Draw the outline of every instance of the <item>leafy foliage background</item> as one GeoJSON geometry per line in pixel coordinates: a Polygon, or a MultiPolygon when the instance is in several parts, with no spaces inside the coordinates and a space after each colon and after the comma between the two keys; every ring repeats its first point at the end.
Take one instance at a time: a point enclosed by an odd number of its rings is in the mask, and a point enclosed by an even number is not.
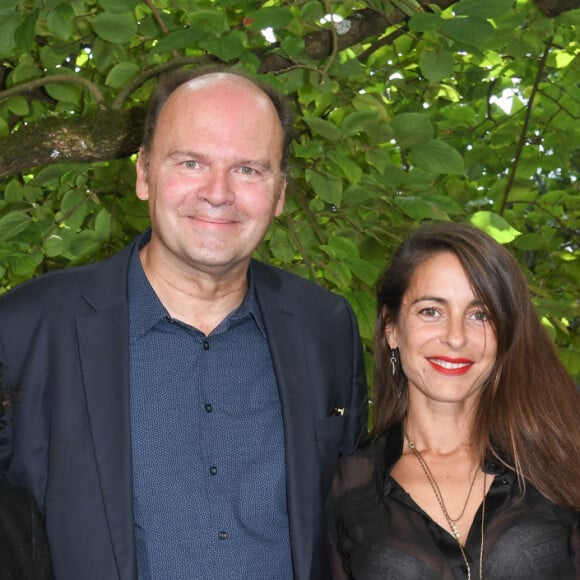
{"type": "Polygon", "coordinates": [[[356,310],[365,342],[369,345],[375,317],[374,283],[392,251],[409,229],[426,220],[470,221],[511,248],[525,272],[538,309],[570,372],[580,380],[580,202],[578,175],[580,161],[579,0],[434,0],[301,1],[207,0],[0,0],[0,291],[47,271],[98,259],[114,253],[148,225],[146,207],[134,196],[134,155],[139,147],[145,104],[157,76],[174,67],[222,63],[264,76],[292,99],[298,112],[287,209],[258,252],[259,257],[306,276],[348,297],[356,310]]]}

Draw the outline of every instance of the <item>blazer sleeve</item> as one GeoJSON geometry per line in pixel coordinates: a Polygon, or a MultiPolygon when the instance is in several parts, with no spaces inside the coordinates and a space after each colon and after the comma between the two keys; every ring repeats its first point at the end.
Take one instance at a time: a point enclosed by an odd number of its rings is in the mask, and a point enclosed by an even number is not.
{"type": "Polygon", "coordinates": [[[350,407],[351,411],[347,417],[348,423],[343,442],[343,454],[349,454],[355,451],[358,444],[366,435],[368,431],[368,394],[366,376],[366,372],[363,349],[356,316],[347,301],[347,305],[352,332],[352,355],[353,365],[352,388],[352,397],[350,407]]]}

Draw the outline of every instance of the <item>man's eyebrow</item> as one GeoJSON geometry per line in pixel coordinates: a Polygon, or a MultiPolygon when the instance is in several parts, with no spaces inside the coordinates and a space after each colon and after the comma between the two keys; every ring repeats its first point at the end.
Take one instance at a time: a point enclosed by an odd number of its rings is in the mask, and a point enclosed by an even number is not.
{"type": "MultiPolygon", "coordinates": [[[[196,151],[187,149],[180,149],[172,151],[168,154],[168,158],[173,160],[190,159],[195,159],[204,162],[210,162],[212,158],[196,151]]],[[[229,162],[234,165],[256,167],[266,171],[270,171],[272,167],[271,162],[267,159],[259,159],[241,158],[239,159],[233,159],[229,162]]]]}
{"type": "Polygon", "coordinates": [[[204,159],[203,155],[191,150],[185,149],[187,150],[176,150],[172,151],[168,154],[168,158],[173,159],[189,158],[204,159]]]}

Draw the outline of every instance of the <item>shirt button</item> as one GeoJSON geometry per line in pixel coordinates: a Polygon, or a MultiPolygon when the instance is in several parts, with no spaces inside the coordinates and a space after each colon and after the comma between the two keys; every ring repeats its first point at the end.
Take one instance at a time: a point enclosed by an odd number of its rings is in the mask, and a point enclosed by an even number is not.
{"type": "Polygon", "coordinates": [[[211,404],[207,403],[209,404],[205,404],[205,408],[206,412],[211,413],[213,409],[211,404]]]}
{"type": "Polygon", "coordinates": [[[220,531],[218,534],[218,538],[221,540],[225,540],[229,537],[228,536],[227,532],[223,531],[220,531]]]}
{"type": "Polygon", "coordinates": [[[210,474],[215,475],[217,474],[218,470],[216,466],[211,466],[209,472],[210,470],[210,474]]]}
{"type": "Polygon", "coordinates": [[[204,350],[209,350],[210,346],[209,341],[205,340],[203,342],[203,346],[204,350]]]}

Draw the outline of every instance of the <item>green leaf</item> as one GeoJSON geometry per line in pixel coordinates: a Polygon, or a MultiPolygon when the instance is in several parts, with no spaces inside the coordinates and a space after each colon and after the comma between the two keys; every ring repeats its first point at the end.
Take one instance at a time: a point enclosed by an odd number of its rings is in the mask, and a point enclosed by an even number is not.
{"type": "Polygon", "coordinates": [[[352,291],[344,293],[354,310],[358,321],[360,334],[364,338],[368,340],[373,337],[376,317],[376,310],[375,299],[371,292],[352,291]]]}
{"type": "Polygon", "coordinates": [[[109,211],[105,208],[100,210],[95,219],[95,231],[98,236],[101,240],[106,240],[110,237],[112,225],[112,217],[109,211]]]}
{"type": "Polygon", "coordinates": [[[434,173],[450,175],[460,175],[464,174],[464,162],[462,157],[457,150],[445,142],[433,139],[427,143],[422,144],[411,147],[410,152],[410,157],[415,165],[421,168],[434,173]]]}
{"type": "Polygon", "coordinates": [[[473,46],[479,49],[483,48],[484,44],[494,35],[494,28],[487,20],[471,17],[462,17],[443,21],[442,28],[445,34],[451,38],[469,46],[473,46]]]}
{"type": "Polygon", "coordinates": [[[200,46],[206,49],[209,53],[214,55],[226,62],[237,58],[244,51],[244,47],[242,34],[238,31],[235,31],[222,38],[214,38],[200,41],[200,46]]]}
{"type": "Polygon", "coordinates": [[[22,19],[19,13],[14,13],[7,16],[0,17],[0,57],[4,57],[9,56],[16,44],[15,39],[15,32],[21,23],[22,19]]]}
{"type": "Polygon", "coordinates": [[[30,216],[24,212],[18,211],[14,211],[0,218],[0,241],[4,241],[16,236],[28,227],[32,222],[30,216]]]}
{"type": "Polygon", "coordinates": [[[13,84],[16,85],[38,78],[42,77],[42,72],[36,64],[29,62],[23,62],[14,68],[11,73],[10,77],[13,84]]]}
{"type": "Polygon", "coordinates": [[[517,237],[521,235],[521,233],[510,225],[503,217],[495,213],[488,211],[479,211],[472,215],[469,221],[475,226],[486,232],[498,242],[502,244],[510,243],[517,237]]]}
{"type": "Polygon", "coordinates": [[[482,19],[494,18],[505,14],[513,10],[513,0],[462,0],[459,2],[454,3],[452,8],[454,13],[458,16],[470,16],[482,19]]]}
{"type": "Polygon", "coordinates": [[[33,254],[21,253],[21,254],[9,256],[7,260],[9,266],[17,275],[28,278],[31,278],[42,261],[44,257],[41,252],[34,252],[33,254]]]}
{"type": "Polygon", "coordinates": [[[4,201],[8,203],[15,202],[19,202],[23,200],[23,187],[21,183],[17,179],[13,179],[8,182],[5,188],[3,197],[4,201]]]}
{"type": "Polygon", "coordinates": [[[75,189],[67,191],[64,196],[61,205],[59,218],[57,219],[62,220],[62,224],[73,232],[76,232],[82,224],[90,208],[88,206],[89,198],[81,191],[75,189]]]}
{"type": "Polygon", "coordinates": [[[301,8],[301,16],[304,20],[313,21],[317,21],[321,20],[324,16],[324,12],[322,6],[319,1],[313,0],[305,3],[301,8]]]}
{"type": "Polygon", "coordinates": [[[452,75],[454,63],[452,54],[445,50],[424,50],[419,57],[419,62],[422,74],[432,83],[437,83],[445,78],[448,78],[452,75]]]}
{"type": "Polygon", "coordinates": [[[139,71],[138,65],[133,62],[123,62],[114,66],[109,72],[106,78],[105,84],[114,88],[120,88],[128,84],[128,83],[139,71]]]}
{"type": "Polygon", "coordinates": [[[322,175],[321,173],[311,170],[306,170],[306,180],[312,187],[317,196],[325,202],[334,206],[339,207],[342,200],[342,193],[343,189],[342,184],[342,180],[332,175],[322,175]]]}
{"type": "Polygon", "coordinates": [[[260,10],[248,12],[246,18],[249,23],[248,27],[255,30],[262,30],[270,27],[274,29],[282,29],[289,25],[295,18],[291,10],[291,9],[285,7],[271,6],[263,7],[260,10]]]}
{"type": "Polygon", "coordinates": [[[423,197],[411,196],[395,196],[393,200],[394,204],[405,214],[416,221],[421,221],[427,219],[442,221],[449,221],[449,216],[434,203],[427,201],[423,197]]]}
{"type": "Polygon", "coordinates": [[[23,117],[29,114],[30,110],[29,102],[23,97],[13,97],[7,101],[7,105],[9,110],[13,113],[19,116],[23,117]]]}
{"type": "Polygon", "coordinates": [[[427,114],[417,113],[403,113],[394,117],[391,122],[391,126],[394,132],[396,140],[400,147],[405,148],[411,147],[431,140],[434,135],[434,129],[427,114]]]}
{"type": "Polygon", "coordinates": [[[373,110],[364,110],[362,111],[355,111],[348,114],[343,120],[341,126],[341,131],[344,136],[351,136],[357,134],[364,133],[368,129],[369,125],[375,124],[381,122],[381,121],[377,112],[373,110]]]}
{"type": "Polygon", "coordinates": [[[430,194],[424,197],[424,199],[432,203],[440,209],[447,214],[463,214],[463,208],[454,200],[446,195],[440,194],[434,193],[436,194],[430,194]]]}
{"type": "Polygon", "coordinates": [[[348,154],[346,155],[336,150],[332,150],[327,152],[326,158],[339,169],[342,174],[348,179],[350,183],[358,183],[362,177],[362,170],[359,164],[355,163],[348,154]]]}
{"type": "Polygon", "coordinates": [[[99,248],[101,242],[94,231],[88,230],[84,230],[69,239],[66,251],[67,256],[73,259],[79,259],[88,256],[99,248]]]}
{"type": "Polygon", "coordinates": [[[341,135],[339,128],[331,122],[317,117],[310,116],[303,119],[307,123],[314,135],[319,135],[331,141],[336,141],[340,139],[341,135]]]}
{"type": "Polygon", "coordinates": [[[560,356],[563,363],[566,367],[569,372],[572,376],[580,376],[580,349],[576,349],[569,347],[571,348],[560,350],[560,356]]]}
{"type": "Polygon", "coordinates": [[[74,13],[73,9],[67,1],[59,4],[55,7],[49,10],[47,18],[47,29],[51,32],[58,38],[62,40],[68,40],[71,36],[73,32],[73,24],[74,13]]]}
{"type": "Polygon", "coordinates": [[[334,284],[342,291],[345,289],[350,287],[352,280],[352,275],[350,270],[345,263],[338,260],[333,260],[324,268],[323,273],[325,279],[334,284]]]}
{"type": "Polygon", "coordinates": [[[324,155],[324,151],[322,145],[320,141],[307,141],[305,144],[293,142],[292,147],[293,153],[295,157],[305,159],[316,159],[324,155]]]}
{"type": "Polygon", "coordinates": [[[134,8],[137,3],[137,0],[99,0],[99,4],[104,11],[112,13],[119,13],[131,12],[134,8]]]}
{"type": "Polygon", "coordinates": [[[14,32],[14,39],[18,48],[23,51],[28,51],[33,44],[35,37],[35,30],[36,24],[39,14],[39,10],[35,10],[25,16],[23,21],[14,32]]]}
{"type": "Polygon", "coordinates": [[[202,31],[208,34],[214,35],[218,35],[222,34],[230,29],[228,22],[224,15],[220,12],[209,10],[195,10],[190,16],[190,28],[194,30],[202,31]]]}
{"type": "Polygon", "coordinates": [[[284,263],[290,263],[294,257],[294,251],[290,242],[287,232],[279,228],[272,230],[272,234],[269,240],[269,247],[274,257],[284,263]]]}
{"type": "Polygon", "coordinates": [[[128,43],[137,32],[137,25],[134,18],[131,13],[115,14],[107,12],[103,12],[95,16],[90,22],[96,34],[105,41],[116,44],[121,44],[128,43]]]}
{"type": "Polygon", "coordinates": [[[152,54],[168,53],[174,50],[189,48],[196,45],[196,44],[204,35],[204,31],[187,28],[182,30],[172,31],[159,41],[151,50],[152,54]]]}
{"type": "Polygon", "coordinates": [[[514,244],[517,248],[527,251],[545,249],[549,249],[552,244],[552,240],[544,236],[539,233],[534,232],[521,235],[515,239],[514,244]]]}
{"type": "Polygon", "coordinates": [[[359,258],[359,252],[357,246],[351,239],[339,236],[335,236],[330,238],[327,246],[330,250],[332,256],[338,259],[355,258],[359,258]]]}
{"type": "Polygon", "coordinates": [[[47,83],[45,87],[46,92],[55,100],[66,103],[76,104],[80,103],[81,89],[77,84],[51,83],[47,83]]]}
{"type": "Polygon", "coordinates": [[[303,56],[305,45],[304,39],[299,37],[288,36],[283,39],[281,43],[281,47],[288,57],[295,59],[299,59],[303,56]]]}
{"type": "Polygon", "coordinates": [[[365,260],[361,259],[346,258],[345,262],[355,276],[362,281],[370,286],[374,286],[379,276],[380,270],[376,265],[372,264],[365,260]]]}
{"type": "Polygon", "coordinates": [[[408,23],[409,31],[415,33],[426,33],[435,32],[438,28],[442,19],[437,14],[423,12],[415,15],[409,19],[408,23]]]}
{"type": "Polygon", "coordinates": [[[46,239],[43,244],[43,250],[47,257],[54,257],[62,255],[64,253],[66,248],[66,244],[61,235],[53,234],[46,239]]]}
{"type": "Polygon", "coordinates": [[[40,50],[41,63],[48,69],[51,70],[60,65],[61,65],[70,54],[69,46],[45,45],[40,50]]]}

